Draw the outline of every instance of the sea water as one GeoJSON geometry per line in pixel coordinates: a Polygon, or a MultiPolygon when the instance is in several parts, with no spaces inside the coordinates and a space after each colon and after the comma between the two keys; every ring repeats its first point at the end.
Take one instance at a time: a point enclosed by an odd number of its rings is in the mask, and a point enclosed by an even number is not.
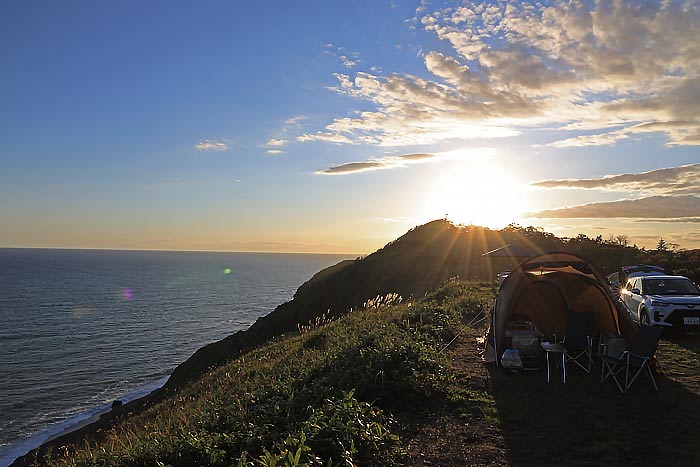
{"type": "Polygon", "coordinates": [[[42,442],[108,408],[112,401],[137,398],[162,385],[174,368],[201,347],[247,327],[282,303],[291,299],[296,288],[318,271],[348,257],[334,255],[187,252],[21,249],[0,249],[0,467],[5,466],[42,442]]]}

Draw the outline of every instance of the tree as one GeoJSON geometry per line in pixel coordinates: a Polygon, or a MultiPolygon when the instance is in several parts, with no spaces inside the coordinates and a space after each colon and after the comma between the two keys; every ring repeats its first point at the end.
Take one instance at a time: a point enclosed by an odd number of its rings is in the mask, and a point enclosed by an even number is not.
{"type": "Polygon", "coordinates": [[[661,237],[657,245],[656,250],[658,251],[662,251],[664,252],[668,250],[668,246],[666,241],[661,237]]]}
{"type": "Polygon", "coordinates": [[[615,237],[615,241],[616,239],[618,245],[625,247],[627,247],[629,245],[629,241],[628,236],[623,234],[624,235],[618,235],[615,237]]]}

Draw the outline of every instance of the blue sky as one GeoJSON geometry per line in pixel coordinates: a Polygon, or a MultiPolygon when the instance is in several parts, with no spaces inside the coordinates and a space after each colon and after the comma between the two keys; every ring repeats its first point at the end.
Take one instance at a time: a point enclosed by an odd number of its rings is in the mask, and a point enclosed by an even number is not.
{"type": "Polygon", "coordinates": [[[370,252],[413,226],[447,214],[452,221],[501,227],[509,222],[540,226],[559,235],[628,235],[636,244],[654,246],[661,236],[686,248],[700,247],[700,122],[700,61],[691,46],[700,40],[700,15],[697,2],[553,2],[543,5],[454,2],[206,2],[26,2],[8,2],[0,6],[0,99],[0,246],[275,251],[370,252]]]}

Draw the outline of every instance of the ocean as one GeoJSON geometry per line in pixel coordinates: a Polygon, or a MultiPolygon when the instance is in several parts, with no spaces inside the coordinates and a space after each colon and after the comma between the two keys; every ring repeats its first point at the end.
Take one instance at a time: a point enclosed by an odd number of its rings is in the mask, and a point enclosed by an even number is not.
{"type": "Polygon", "coordinates": [[[291,299],[296,289],[317,271],[348,257],[335,255],[192,252],[23,249],[0,249],[0,467],[5,466],[42,442],[108,408],[115,399],[129,400],[144,395],[162,385],[174,368],[201,347],[250,326],[258,317],[266,315],[278,305],[291,299]]]}

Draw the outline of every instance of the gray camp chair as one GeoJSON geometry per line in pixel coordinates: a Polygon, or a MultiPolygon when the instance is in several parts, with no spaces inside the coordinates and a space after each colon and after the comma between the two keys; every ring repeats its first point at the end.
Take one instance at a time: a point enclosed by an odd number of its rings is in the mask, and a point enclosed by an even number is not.
{"type": "Polygon", "coordinates": [[[592,345],[593,323],[593,316],[591,312],[570,312],[568,316],[566,335],[562,343],[565,350],[565,364],[573,363],[588,373],[591,373],[592,361],[592,345]]]}
{"type": "Polygon", "coordinates": [[[663,330],[661,327],[649,326],[642,326],[637,333],[634,343],[630,350],[626,350],[618,357],[608,357],[604,343],[603,348],[601,383],[611,376],[622,394],[626,393],[634,382],[642,372],[646,373],[655,390],[658,391],[658,387],[655,380],[650,364],[655,352],[663,330]],[[621,377],[624,370],[624,379],[621,377]]]}

